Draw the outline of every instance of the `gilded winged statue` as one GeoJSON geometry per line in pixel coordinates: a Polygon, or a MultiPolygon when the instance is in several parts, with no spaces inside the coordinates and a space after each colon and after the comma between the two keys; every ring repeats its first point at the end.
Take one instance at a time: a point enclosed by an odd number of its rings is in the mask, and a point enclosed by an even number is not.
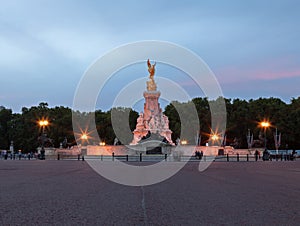
{"type": "Polygon", "coordinates": [[[149,58],[147,61],[149,76],[150,80],[148,81],[147,82],[147,90],[150,91],[156,91],[157,86],[156,85],[156,84],[154,80],[155,68],[156,64],[155,62],[152,66],[151,64],[149,58]]]}
{"type": "Polygon", "coordinates": [[[149,77],[152,81],[154,78],[155,71],[156,61],[152,66],[151,64],[149,58],[147,61],[148,68],[148,72],[151,73],[149,75],[149,77]]]}

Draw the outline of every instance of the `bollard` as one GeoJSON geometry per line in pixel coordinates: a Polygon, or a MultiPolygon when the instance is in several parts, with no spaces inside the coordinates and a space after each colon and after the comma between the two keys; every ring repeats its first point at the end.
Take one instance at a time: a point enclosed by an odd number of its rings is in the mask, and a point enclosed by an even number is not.
{"type": "Polygon", "coordinates": [[[203,158],[204,156],[204,162],[206,162],[206,156],[204,154],[203,158]]]}
{"type": "Polygon", "coordinates": [[[83,154],[82,157],[82,161],[85,161],[84,156],[83,154]]]}
{"type": "Polygon", "coordinates": [[[101,155],[100,159],[101,157],[101,161],[103,161],[103,155],[101,155]]]}
{"type": "Polygon", "coordinates": [[[249,160],[249,154],[247,154],[247,163],[249,160]]]}
{"type": "Polygon", "coordinates": [[[283,161],[283,154],[281,154],[281,161],[283,161]]]}
{"type": "Polygon", "coordinates": [[[128,163],[128,155],[126,155],[126,160],[128,163]]]}
{"type": "Polygon", "coordinates": [[[229,162],[229,154],[227,154],[227,162],[229,162]]]}
{"type": "Polygon", "coordinates": [[[78,162],[80,159],[80,154],[78,154],[78,162]]]}
{"type": "Polygon", "coordinates": [[[114,161],[114,151],[112,154],[112,161],[114,161]]]}
{"type": "Polygon", "coordinates": [[[237,160],[239,163],[239,154],[237,152],[237,160]]]}
{"type": "Polygon", "coordinates": [[[142,162],[142,153],[140,153],[140,162],[142,162]]]}
{"type": "Polygon", "coordinates": [[[165,161],[167,161],[167,154],[165,154],[165,161]]]}
{"type": "Polygon", "coordinates": [[[60,160],[60,154],[58,154],[57,159],[58,160],[60,160]]]}

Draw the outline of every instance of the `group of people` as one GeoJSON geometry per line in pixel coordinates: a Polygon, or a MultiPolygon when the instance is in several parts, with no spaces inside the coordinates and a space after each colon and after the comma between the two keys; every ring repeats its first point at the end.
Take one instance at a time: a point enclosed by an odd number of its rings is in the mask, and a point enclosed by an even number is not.
{"type": "MultiPolygon", "coordinates": [[[[282,153],[272,154],[266,149],[265,149],[262,154],[262,160],[265,161],[272,161],[272,159],[276,159],[276,160],[280,159],[281,161],[283,160],[287,161],[291,161],[296,160],[297,156],[297,154],[295,150],[292,151],[292,153],[285,153],[287,154],[282,153]]],[[[260,160],[260,152],[256,150],[254,154],[255,156],[255,157],[256,162],[259,158],[260,160]]]]}
{"type": "Polygon", "coordinates": [[[203,151],[195,151],[195,157],[200,160],[202,159],[203,155],[203,151]]]}
{"type": "Polygon", "coordinates": [[[37,157],[31,152],[32,153],[22,154],[21,152],[15,153],[7,153],[9,152],[5,150],[0,153],[0,159],[5,159],[3,160],[12,159],[14,160],[17,159],[21,160],[22,158],[30,160],[31,159],[35,157],[37,157]]]}

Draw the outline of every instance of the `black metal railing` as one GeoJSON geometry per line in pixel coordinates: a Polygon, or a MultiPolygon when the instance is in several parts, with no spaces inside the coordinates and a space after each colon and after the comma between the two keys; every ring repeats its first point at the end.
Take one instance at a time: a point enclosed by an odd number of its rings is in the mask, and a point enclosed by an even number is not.
{"type": "MultiPolygon", "coordinates": [[[[136,155],[116,155],[113,153],[110,155],[92,155],[94,156],[86,155],[73,155],[61,154],[46,156],[46,160],[76,160],[80,161],[89,160],[112,161],[133,162],[161,162],[159,161],[176,162],[180,161],[185,162],[200,162],[198,161],[209,162],[213,161],[216,162],[246,162],[263,161],[263,158],[259,156],[247,154],[246,155],[236,154],[231,154],[212,156],[205,155],[200,157],[198,156],[191,156],[174,154],[170,155],[166,154],[160,154],[150,155],[141,153],[136,155]]],[[[289,154],[279,154],[275,155],[270,155],[268,161],[289,161],[296,160],[296,158],[289,154]]],[[[6,157],[1,159],[7,159],[6,157]]]]}

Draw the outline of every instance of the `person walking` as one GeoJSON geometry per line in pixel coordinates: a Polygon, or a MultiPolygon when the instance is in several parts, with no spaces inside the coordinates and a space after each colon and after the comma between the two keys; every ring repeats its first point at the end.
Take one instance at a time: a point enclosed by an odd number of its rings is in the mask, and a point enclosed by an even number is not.
{"type": "Polygon", "coordinates": [[[259,153],[257,149],[255,152],[255,161],[258,161],[259,155],[259,153]]]}

